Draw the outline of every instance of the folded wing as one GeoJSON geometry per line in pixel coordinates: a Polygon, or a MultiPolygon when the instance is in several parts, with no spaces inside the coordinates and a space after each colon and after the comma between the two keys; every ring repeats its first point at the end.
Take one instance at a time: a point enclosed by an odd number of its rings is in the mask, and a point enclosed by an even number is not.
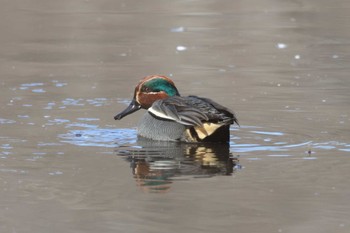
{"type": "Polygon", "coordinates": [[[237,121],[235,115],[228,109],[209,99],[193,96],[185,97],[175,96],[170,98],[155,101],[148,111],[156,117],[163,119],[172,120],[184,125],[202,127],[204,123],[213,123],[221,125],[227,125],[232,124],[237,121]]]}

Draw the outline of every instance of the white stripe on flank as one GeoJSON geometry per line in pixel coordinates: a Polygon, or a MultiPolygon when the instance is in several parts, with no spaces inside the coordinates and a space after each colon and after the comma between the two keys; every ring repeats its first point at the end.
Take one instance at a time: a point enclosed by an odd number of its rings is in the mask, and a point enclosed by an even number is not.
{"type": "Polygon", "coordinates": [[[167,119],[175,121],[177,120],[173,118],[167,115],[166,115],[162,112],[157,111],[151,107],[147,110],[156,116],[164,119],[167,119]]]}
{"type": "Polygon", "coordinates": [[[184,125],[192,126],[192,124],[185,122],[181,120],[181,115],[179,120],[170,116],[167,115],[162,112],[156,110],[152,107],[151,106],[148,110],[149,112],[158,117],[162,119],[166,119],[174,121],[184,125]]]}

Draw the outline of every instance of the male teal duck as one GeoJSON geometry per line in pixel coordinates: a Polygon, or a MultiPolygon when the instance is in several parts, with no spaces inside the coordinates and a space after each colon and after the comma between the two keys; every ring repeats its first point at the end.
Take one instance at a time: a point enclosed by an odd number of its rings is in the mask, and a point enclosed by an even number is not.
{"type": "Polygon", "coordinates": [[[229,142],[230,133],[229,128],[231,124],[238,123],[234,113],[225,107],[207,98],[193,96],[181,97],[173,81],[166,76],[156,75],[152,75],[144,78],[136,86],[133,98],[129,106],[123,111],[114,117],[115,120],[119,120],[128,115],[142,108],[148,110],[142,118],[138,127],[138,135],[147,138],[155,140],[168,141],[197,142],[229,142]]]}

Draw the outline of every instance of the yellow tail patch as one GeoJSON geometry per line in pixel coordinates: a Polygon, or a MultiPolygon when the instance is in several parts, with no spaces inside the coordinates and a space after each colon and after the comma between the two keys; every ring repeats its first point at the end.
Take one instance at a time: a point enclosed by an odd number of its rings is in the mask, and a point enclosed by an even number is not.
{"type": "Polygon", "coordinates": [[[219,128],[223,125],[220,124],[208,123],[204,123],[203,126],[199,127],[198,126],[194,127],[195,130],[198,136],[201,140],[212,134],[219,128]]]}

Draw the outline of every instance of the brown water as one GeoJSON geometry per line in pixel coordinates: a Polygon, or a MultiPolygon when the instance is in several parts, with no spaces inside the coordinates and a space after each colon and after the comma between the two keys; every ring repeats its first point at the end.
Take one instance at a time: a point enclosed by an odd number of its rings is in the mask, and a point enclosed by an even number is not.
{"type": "Polygon", "coordinates": [[[350,31],[350,0],[329,1],[319,0],[303,1],[229,1],[163,1],[159,0],[145,1],[70,0],[56,1],[4,1],[0,9],[0,114],[0,233],[41,232],[184,232],[188,233],[211,232],[276,232],[341,233],[350,232],[350,31]],[[134,87],[140,78],[149,74],[163,74],[172,77],[183,95],[194,94],[211,98],[236,111],[241,127],[231,127],[232,138],[229,147],[221,147],[137,141],[136,127],[141,111],[117,122],[112,117],[130,101],[134,87]]]}

